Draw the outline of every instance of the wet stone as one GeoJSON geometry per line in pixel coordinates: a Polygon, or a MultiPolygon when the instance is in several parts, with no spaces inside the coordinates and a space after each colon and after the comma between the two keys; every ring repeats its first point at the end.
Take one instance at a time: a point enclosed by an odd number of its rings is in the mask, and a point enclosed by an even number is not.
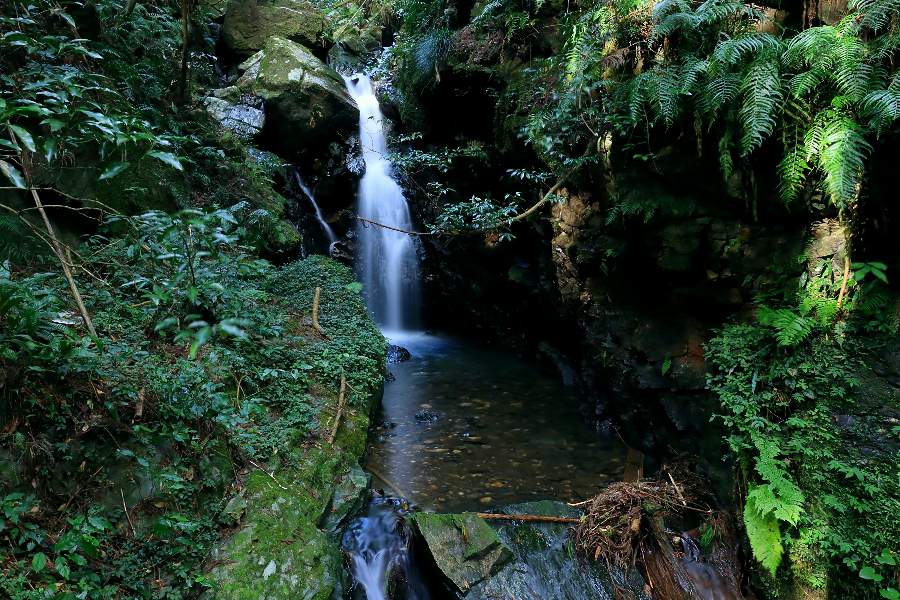
{"type": "Polygon", "coordinates": [[[396,364],[410,360],[411,356],[410,352],[405,348],[393,344],[388,346],[387,355],[388,364],[396,364]]]}
{"type": "Polygon", "coordinates": [[[440,420],[440,414],[434,411],[423,409],[415,413],[415,419],[420,423],[427,424],[431,424],[435,423],[440,420]]]}

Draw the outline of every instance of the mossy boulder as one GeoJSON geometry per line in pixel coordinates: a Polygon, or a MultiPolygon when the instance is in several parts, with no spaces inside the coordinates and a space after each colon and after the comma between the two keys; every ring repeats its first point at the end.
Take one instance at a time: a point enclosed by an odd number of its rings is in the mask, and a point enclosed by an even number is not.
{"type": "Polygon", "coordinates": [[[451,514],[419,513],[414,515],[413,519],[419,533],[425,540],[436,565],[453,584],[458,592],[465,594],[471,587],[489,577],[499,569],[511,556],[510,550],[500,540],[496,533],[485,520],[473,513],[451,514]]]}
{"type": "Polygon", "coordinates": [[[324,31],[326,18],[322,11],[306,0],[230,0],[225,11],[223,30],[223,41],[235,55],[246,57],[263,48],[268,39],[275,36],[295,41],[308,46],[315,45],[324,31]]]}
{"type": "Polygon", "coordinates": [[[268,118],[266,127],[274,144],[285,150],[294,151],[326,146],[330,143],[346,139],[356,130],[358,122],[358,109],[346,90],[342,77],[302,46],[284,38],[274,37],[268,40],[263,49],[240,66],[246,71],[237,82],[237,87],[244,92],[263,98],[268,118]]]}
{"type": "MultiPolygon", "coordinates": [[[[469,600],[517,600],[535,597],[557,600],[580,600],[587,598],[610,600],[615,597],[613,578],[620,589],[628,590],[636,599],[645,600],[642,578],[636,573],[610,572],[605,563],[586,561],[576,555],[569,539],[569,526],[563,523],[505,520],[487,521],[473,513],[449,514],[419,513],[412,516],[418,533],[424,539],[434,563],[447,579],[450,595],[469,600]]],[[[508,506],[498,512],[511,515],[520,514],[578,518],[580,512],[562,502],[541,501],[508,506]]]]}

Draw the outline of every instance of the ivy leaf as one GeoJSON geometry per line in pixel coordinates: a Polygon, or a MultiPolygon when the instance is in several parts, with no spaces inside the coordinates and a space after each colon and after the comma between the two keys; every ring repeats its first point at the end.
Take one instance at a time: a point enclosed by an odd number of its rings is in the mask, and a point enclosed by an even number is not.
{"type": "Polygon", "coordinates": [[[869,580],[876,582],[880,582],[883,578],[883,576],[876,572],[873,567],[869,566],[865,566],[859,571],[859,575],[862,579],[869,580]]]}
{"type": "Polygon", "coordinates": [[[16,125],[9,124],[8,127],[28,150],[31,152],[36,152],[36,146],[32,135],[25,129],[16,125]]]}
{"type": "Polygon", "coordinates": [[[15,187],[22,189],[26,189],[27,187],[25,180],[20,171],[12,164],[6,161],[0,160],[0,170],[15,187]]]}
{"type": "Polygon", "coordinates": [[[172,153],[156,151],[151,151],[146,154],[167,164],[180,171],[183,171],[183,166],[176,156],[172,153]]]}
{"type": "Polygon", "coordinates": [[[33,556],[32,561],[32,568],[35,573],[39,573],[43,571],[47,563],[47,559],[46,555],[42,552],[38,552],[33,556]]]}
{"type": "Polygon", "coordinates": [[[892,553],[886,547],[882,552],[880,556],[876,557],[877,562],[881,564],[893,566],[897,564],[896,560],[892,553]]]}
{"type": "Polygon", "coordinates": [[[130,166],[130,162],[117,162],[107,167],[101,175],[100,174],[99,180],[105,180],[114,178],[125,170],[130,166]]]}
{"type": "Polygon", "coordinates": [[[55,565],[57,573],[63,578],[68,580],[71,574],[71,570],[66,559],[61,557],[56,560],[55,565]]]}

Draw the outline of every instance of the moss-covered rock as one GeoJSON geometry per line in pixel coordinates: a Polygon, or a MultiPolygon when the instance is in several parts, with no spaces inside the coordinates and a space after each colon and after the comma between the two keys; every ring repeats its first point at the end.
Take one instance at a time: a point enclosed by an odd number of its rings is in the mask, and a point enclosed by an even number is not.
{"type": "Polygon", "coordinates": [[[267,128],[273,132],[273,141],[287,150],[299,150],[317,147],[345,139],[356,129],[358,120],[357,107],[347,92],[343,81],[339,74],[316,57],[308,49],[285,38],[273,37],[267,41],[264,48],[240,66],[246,70],[236,84],[242,92],[254,94],[264,100],[268,118],[267,128]]]}
{"type": "Polygon", "coordinates": [[[326,19],[322,11],[306,0],[229,0],[225,14],[223,32],[224,43],[238,56],[248,56],[263,48],[269,38],[276,36],[292,40],[308,46],[315,45],[324,30],[326,19]]]}
{"type": "Polygon", "coordinates": [[[284,266],[268,279],[264,287],[283,300],[293,314],[309,314],[315,287],[321,287],[320,321],[328,333],[328,340],[311,340],[305,352],[323,378],[345,374],[350,384],[334,443],[327,441],[340,400],[337,390],[327,386],[316,386],[315,395],[321,399],[319,429],[309,437],[301,432],[286,437],[294,441],[264,464],[259,463],[240,478],[238,498],[226,504],[227,525],[237,521],[237,531],[220,541],[210,556],[212,567],[208,576],[218,585],[214,597],[234,600],[279,599],[324,599],[339,596],[345,583],[336,524],[353,508],[354,496],[367,487],[367,478],[357,464],[365,450],[370,415],[382,389],[385,341],[369,317],[350,269],[323,257],[313,257],[284,266]]]}
{"type": "Polygon", "coordinates": [[[453,584],[459,592],[466,593],[471,587],[489,577],[499,569],[511,556],[510,551],[484,519],[472,513],[453,514],[417,513],[413,518],[419,533],[425,540],[435,563],[441,571],[453,584]]]}

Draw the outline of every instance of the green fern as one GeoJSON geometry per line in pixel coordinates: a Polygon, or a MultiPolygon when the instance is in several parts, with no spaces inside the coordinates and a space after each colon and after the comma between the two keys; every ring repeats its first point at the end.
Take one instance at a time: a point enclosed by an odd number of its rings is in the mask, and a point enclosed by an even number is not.
{"type": "Polygon", "coordinates": [[[743,520],[753,555],[773,576],[781,562],[784,552],[778,520],[770,513],[763,513],[757,509],[753,500],[748,498],[745,504],[743,515],[743,520]]]}
{"type": "Polygon", "coordinates": [[[813,330],[816,324],[815,320],[801,315],[787,308],[781,308],[773,309],[762,305],[758,311],[757,318],[762,325],[773,327],[776,332],[776,338],[781,346],[795,346],[806,340],[813,330]]]}
{"type": "Polygon", "coordinates": [[[745,157],[761,145],[774,129],[776,124],[776,110],[783,98],[779,68],[776,61],[761,59],[752,63],[741,85],[742,102],[739,112],[743,133],[740,141],[741,153],[745,157]]]}

